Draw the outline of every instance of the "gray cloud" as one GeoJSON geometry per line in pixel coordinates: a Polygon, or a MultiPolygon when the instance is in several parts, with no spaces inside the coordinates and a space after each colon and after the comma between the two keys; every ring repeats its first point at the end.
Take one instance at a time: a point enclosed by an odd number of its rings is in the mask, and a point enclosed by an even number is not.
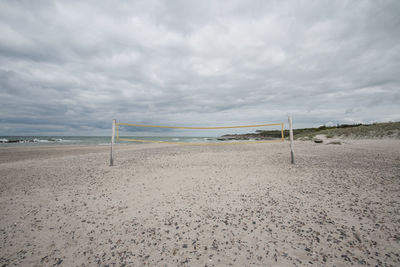
{"type": "Polygon", "coordinates": [[[286,121],[286,116],[292,112],[296,127],[315,126],[327,123],[349,123],[400,120],[399,74],[400,60],[400,1],[220,1],[121,1],[117,4],[113,1],[1,1],[0,7],[0,135],[25,134],[108,134],[111,119],[146,124],[207,126],[286,121]]]}

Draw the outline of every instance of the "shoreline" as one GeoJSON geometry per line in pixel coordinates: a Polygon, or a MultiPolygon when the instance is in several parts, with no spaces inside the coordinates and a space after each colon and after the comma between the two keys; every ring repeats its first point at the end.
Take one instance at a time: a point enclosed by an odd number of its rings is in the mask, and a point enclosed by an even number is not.
{"type": "MultiPolygon", "coordinates": [[[[43,158],[49,158],[53,157],[60,158],[66,156],[76,156],[94,153],[110,153],[110,144],[105,145],[93,144],[69,144],[67,145],[62,145],[14,146],[0,146],[0,164],[14,161],[33,160],[43,158]]],[[[169,147],[186,147],[179,144],[147,143],[116,143],[114,147],[117,154],[119,149],[122,151],[131,149],[134,150],[142,150],[159,148],[161,149],[169,147]]],[[[325,141],[319,146],[330,145],[339,142],[342,144],[355,145],[359,142],[363,143],[388,142],[400,143],[400,139],[394,138],[388,138],[362,139],[356,138],[352,139],[334,138],[321,138],[325,141]]],[[[295,144],[314,144],[314,140],[295,140],[295,144]]],[[[256,146],[259,144],[235,144],[232,146],[245,146],[247,145],[256,146]]],[[[283,143],[277,142],[278,144],[289,146],[289,142],[286,138],[283,143]]],[[[231,146],[230,144],[226,144],[221,147],[231,146]]],[[[105,159],[109,160],[109,155],[106,155],[105,159]]],[[[199,147],[197,146],[193,146],[189,145],[189,147],[199,147]]]]}

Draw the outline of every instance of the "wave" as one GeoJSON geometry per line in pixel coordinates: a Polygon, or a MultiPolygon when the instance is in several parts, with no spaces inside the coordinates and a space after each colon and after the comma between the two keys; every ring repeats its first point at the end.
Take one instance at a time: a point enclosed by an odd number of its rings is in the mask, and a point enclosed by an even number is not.
{"type": "Polygon", "coordinates": [[[1,138],[0,141],[0,143],[59,143],[68,142],[72,142],[75,140],[66,140],[59,138],[40,139],[36,138],[30,139],[25,139],[9,140],[5,138],[1,138]]]}
{"type": "Polygon", "coordinates": [[[32,141],[36,143],[43,143],[54,142],[56,141],[41,139],[33,139],[32,141]]]}

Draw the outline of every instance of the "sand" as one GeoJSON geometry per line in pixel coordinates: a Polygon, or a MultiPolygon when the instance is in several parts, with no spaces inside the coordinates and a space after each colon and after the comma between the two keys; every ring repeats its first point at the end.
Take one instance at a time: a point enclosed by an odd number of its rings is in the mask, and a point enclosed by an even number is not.
{"type": "Polygon", "coordinates": [[[68,266],[182,266],[332,266],[361,265],[400,266],[400,140],[342,140],[342,145],[317,144],[304,141],[296,142],[296,166],[290,165],[289,143],[199,147],[151,144],[116,146],[115,167],[108,167],[109,147],[0,148],[0,266],[51,266],[55,265],[68,266]]]}

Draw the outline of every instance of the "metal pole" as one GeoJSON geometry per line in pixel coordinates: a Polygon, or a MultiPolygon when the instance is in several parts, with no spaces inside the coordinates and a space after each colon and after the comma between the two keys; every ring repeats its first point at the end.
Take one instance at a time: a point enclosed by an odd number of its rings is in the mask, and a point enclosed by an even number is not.
{"type": "Polygon", "coordinates": [[[110,156],[110,166],[113,166],[114,161],[113,156],[113,150],[115,139],[115,132],[116,120],[114,119],[113,118],[112,129],[111,145],[110,156]]]}
{"type": "Polygon", "coordinates": [[[290,114],[288,118],[289,124],[290,140],[291,157],[291,164],[295,164],[294,155],[294,148],[293,133],[292,122],[292,118],[290,114]]]}

